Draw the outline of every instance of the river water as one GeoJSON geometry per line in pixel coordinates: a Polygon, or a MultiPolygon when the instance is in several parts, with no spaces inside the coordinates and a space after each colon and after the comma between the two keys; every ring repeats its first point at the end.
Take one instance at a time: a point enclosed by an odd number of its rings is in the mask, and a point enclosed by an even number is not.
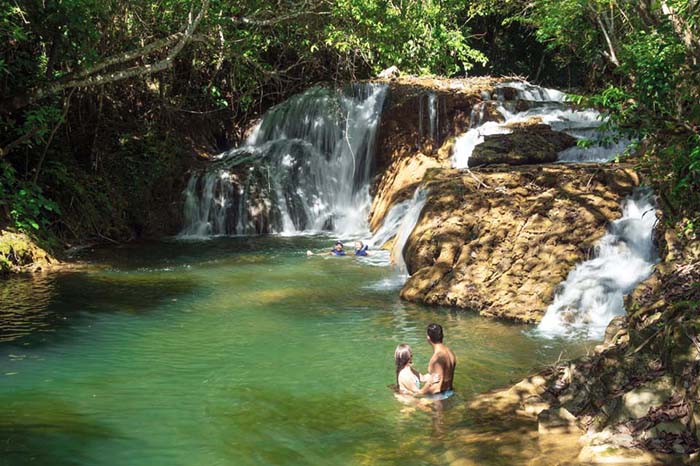
{"type": "Polygon", "coordinates": [[[475,394],[521,379],[538,366],[585,351],[585,343],[540,339],[525,332],[528,327],[489,320],[467,313],[400,302],[392,269],[355,258],[305,257],[305,249],[327,248],[329,237],[253,237],[191,242],[169,241],[82,251],[85,267],[70,272],[16,277],[0,283],[0,465],[117,465],[446,464],[518,464],[538,452],[512,424],[494,427],[465,407],[475,394]],[[455,380],[457,395],[440,407],[415,408],[399,403],[388,387],[394,380],[393,350],[402,341],[413,346],[417,366],[425,369],[430,353],[423,331],[432,320],[441,323],[459,362],[455,380]]]}

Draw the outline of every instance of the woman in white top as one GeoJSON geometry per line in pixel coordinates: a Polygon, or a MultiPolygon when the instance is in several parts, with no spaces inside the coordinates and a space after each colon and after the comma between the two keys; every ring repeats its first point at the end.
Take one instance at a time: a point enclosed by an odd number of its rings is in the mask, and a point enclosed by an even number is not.
{"type": "Polygon", "coordinates": [[[412,351],[409,345],[405,344],[399,344],[395,351],[395,356],[396,370],[398,393],[405,395],[421,396],[426,394],[431,384],[439,383],[439,378],[437,375],[433,376],[429,374],[422,375],[412,367],[412,351]],[[426,384],[421,389],[421,383],[426,384]]]}

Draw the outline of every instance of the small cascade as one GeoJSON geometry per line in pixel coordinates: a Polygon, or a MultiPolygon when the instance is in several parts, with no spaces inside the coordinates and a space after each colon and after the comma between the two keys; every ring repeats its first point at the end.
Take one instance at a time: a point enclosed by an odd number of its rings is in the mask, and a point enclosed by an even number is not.
{"type": "Polygon", "coordinates": [[[486,102],[482,101],[474,105],[470,114],[470,118],[469,129],[475,128],[481,126],[483,123],[486,107],[486,102]]]}
{"type": "Polygon", "coordinates": [[[560,286],[560,290],[536,330],[538,334],[549,337],[582,337],[594,339],[601,339],[609,322],[613,317],[625,314],[624,297],[651,274],[658,258],[653,239],[653,231],[656,221],[655,209],[652,192],[647,189],[639,188],[623,202],[623,216],[611,223],[606,234],[596,247],[596,257],[578,265],[560,286]]]}
{"type": "Polygon", "coordinates": [[[437,94],[434,92],[428,92],[428,93],[420,95],[418,99],[419,107],[418,117],[419,129],[419,140],[422,141],[426,138],[428,138],[432,141],[434,145],[439,145],[440,132],[439,131],[439,100],[437,94]],[[427,134],[424,125],[424,121],[426,118],[426,107],[427,109],[427,134]]]}
{"type": "Polygon", "coordinates": [[[554,130],[566,133],[583,142],[579,145],[565,150],[559,153],[558,161],[563,162],[608,162],[624,152],[631,143],[626,139],[615,139],[613,134],[600,128],[607,121],[605,116],[593,109],[576,110],[567,101],[566,94],[558,90],[539,87],[525,82],[509,82],[497,84],[493,96],[483,95],[493,100],[484,100],[472,110],[469,130],[456,138],[453,150],[452,167],[460,169],[468,168],[470,158],[476,146],[484,142],[484,136],[512,133],[511,126],[515,123],[520,123],[536,119],[549,126],[554,130]],[[485,105],[492,105],[503,121],[483,121],[485,105]]]}
{"type": "Polygon", "coordinates": [[[432,141],[438,143],[438,127],[439,123],[438,118],[438,102],[437,95],[433,92],[428,93],[428,107],[429,111],[430,133],[430,137],[432,141]]]}
{"type": "Polygon", "coordinates": [[[345,91],[323,88],[314,88],[291,98],[267,112],[244,145],[219,155],[215,163],[206,172],[193,174],[185,192],[185,226],[181,233],[183,237],[269,233],[294,234],[309,231],[332,231],[345,234],[367,231],[366,216],[370,202],[369,184],[374,168],[374,143],[386,92],[386,84],[353,84],[345,91]]]}
{"type": "Polygon", "coordinates": [[[391,250],[391,262],[402,272],[406,273],[406,267],[403,255],[403,251],[406,243],[417,223],[427,200],[427,196],[428,192],[424,189],[418,188],[411,199],[408,199],[394,205],[387,214],[381,226],[369,241],[369,245],[374,249],[378,249],[382,247],[393,238],[394,240],[391,250]]]}

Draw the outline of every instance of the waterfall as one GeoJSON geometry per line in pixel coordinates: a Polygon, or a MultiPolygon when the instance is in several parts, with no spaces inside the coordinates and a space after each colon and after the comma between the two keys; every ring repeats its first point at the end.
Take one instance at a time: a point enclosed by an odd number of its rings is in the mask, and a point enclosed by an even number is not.
{"type": "Polygon", "coordinates": [[[391,261],[401,272],[406,272],[406,267],[403,252],[406,243],[417,223],[427,200],[428,193],[425,189],[417,188],[412,198],[403,201],[393,205],[386,215],[382,224],[373,236],[368,243],[373,249],[379,249],[394,237],[394,242],[391,249],[391,261]]]}
{"type": "Polygon", "coordinates": [[[583,262],[570,272],[536,330],[538,334],[549,337],[584,337],[596,339],[602,338],[606,327],[613,317],[625,314],[623,298],[652,273],[654,265],[658,260],[653,241],[653,230],[656,222],[655,209],[652,191],[639,187],[632,195],[623,201],[623,216],[611,223],[606,234],[597,245],[595,258],[583,262]]]}
{"type": "MultiPolygon", "coordinates": [[[[485,102],[481,103],[480,109],[472,111],[469,130],[456,138],[453,150],[452,163],[453,168],[463,169],[469,167],[469,159],[475,147],[483,142],[485,136],[511,133],[511,125],[536,118],[556,131],[562,131],[574,137],[583,143],[558,153],[559,162],[608,162],[624,152],[631,143],[628,139],[618,138],[609,131],[602,128],[607,118],[596,110],[590,109],[579,110],[572,108],[563,92],[533,85],[526,82],[509,82],[498,84],[495,89],[495,100],[489,101],[502,118],[502,122],[487,121],[482,123],[483,113],[475,115],[475,111],[483,112],[485,102]],[[523,103],[526,109],[522,111],[523,103]]],[[[484,97],[493,98],[486,94],[484,97]]]]}
{"type": "Polygon", "coordinates": [[[438,143],[438,127],[439,123],[438,118],[438,102],[437,95],[433,92],[428,93],[428,107],[429,111],[430,133],[430,137],[434,143],[438,143]]]}
{"type": "Polygon", "coordinates": [[[181,233],[183,237],[269,233],[294,234],[307,231],[332,231],[347,235],[367,231],[366,216],[370,202],[369,185],[374,168],[374,143],[386,92],[386,84],[354,84],[344,91],[324,88],[314,88],[293,97],[268,111],[243,145],[219,155],[213,165],[206,172],[193,174],[185,191],[185,226],[181,233]]]}
{"type": "Polygon", "coordinates": [[[439,140],[439,103],[437,94],[434,92],[429,92],[426,94],[421,94],[418,98],[418,105],[419,103],[418,114],[419,141],[423,141],[426,136],[424,128],[424,99],[427,106],[428,132],[427,136],[432,141],[434,145],[439,145],[440,141],[439,140]]]}

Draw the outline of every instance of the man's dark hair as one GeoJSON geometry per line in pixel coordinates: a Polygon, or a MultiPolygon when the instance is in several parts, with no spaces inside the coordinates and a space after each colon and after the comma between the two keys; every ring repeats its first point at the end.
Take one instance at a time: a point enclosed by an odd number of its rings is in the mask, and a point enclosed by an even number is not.
{"type": "Polygon", "coordinates": [[[427,328],[427,334],[430,339],[432,343],[442,343],[443,339],[443,329],[439,324],[431,323],[427,328]]]}

